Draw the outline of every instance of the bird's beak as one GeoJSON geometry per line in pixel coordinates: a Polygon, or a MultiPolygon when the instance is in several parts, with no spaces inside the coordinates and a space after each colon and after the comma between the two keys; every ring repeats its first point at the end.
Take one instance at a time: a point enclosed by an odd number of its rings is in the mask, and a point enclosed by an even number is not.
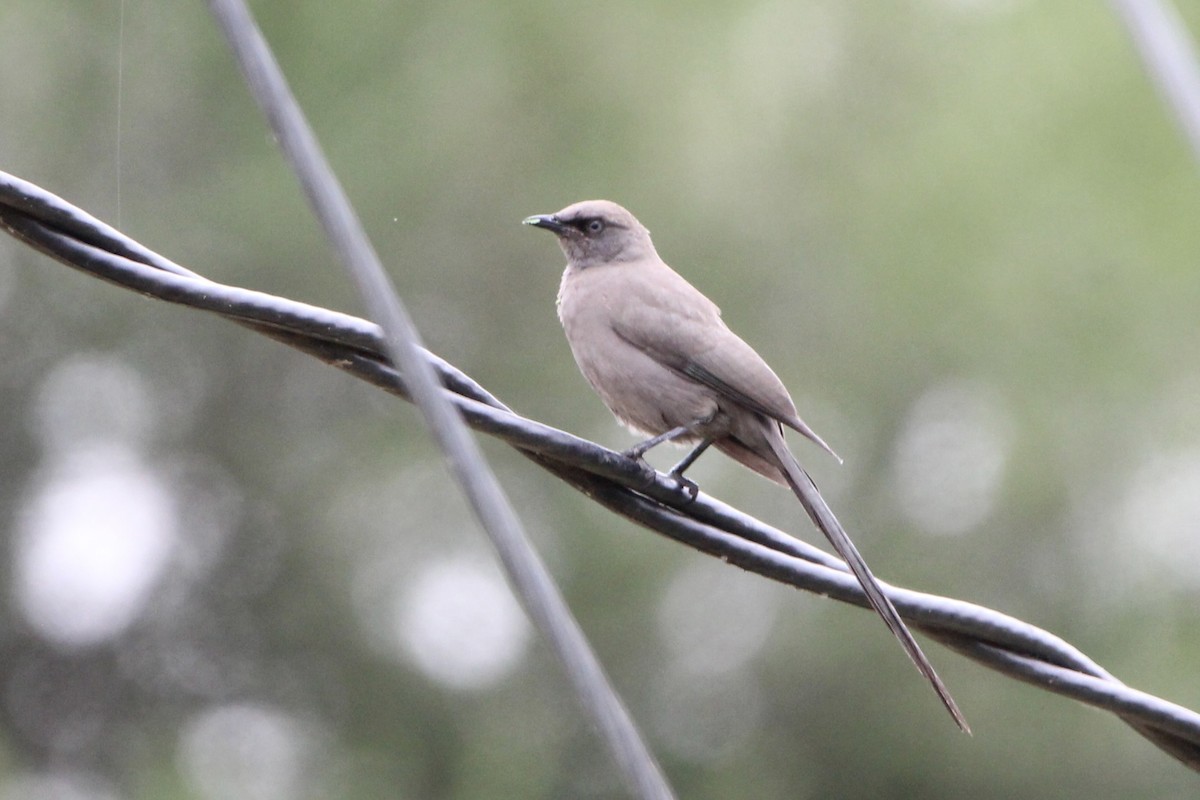
{"type": "Polygon", "coordinates": [[[557,235],[561,235],[567,230],[567,226],[562,223],[555,215],[534,215],[523,220],[523,224],[541,228],[551,231],[557,235]]]}

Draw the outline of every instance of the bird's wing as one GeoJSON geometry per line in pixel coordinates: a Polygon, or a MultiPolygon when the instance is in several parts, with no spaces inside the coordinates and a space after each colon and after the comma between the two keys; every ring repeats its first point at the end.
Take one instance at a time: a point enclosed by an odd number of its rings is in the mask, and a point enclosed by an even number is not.
{"type": "Polygon", "coordinates": [[[753,349],[730,331],[728,335],[742,347],[733,347],[729,341],[724,347],[714,348],[687,362],[680,371],[694,380],[713,389],[737,403],[758,413],[793,428],[831,455],[841,464],[842,459],[798,414],[786,388],[770,368],[753,349]]]}
{"type": "Polygon", "coordinates": [[[611,309],[611,324],[617,335],[661,364],[713,390],[720,395],[746,408],[790,425],[796,416],[794,405],[784,385],[762,358],[721,320],[719,308],[686,281],[664,265],[663,271],[642,269],[637,275],[627,275],[623,294],[611,309]]]}
{"type": "Polygon", "coordinates": [[[754,349],[729,329],[721,319],[719,308],[673,271],[667,279],[676,284],[671,291],[662,292],[662,274],[650,291],[634,291],[626,294],[612,315],[613,329],[619,337],[665,366],[705,386],[736,404],[791,427],[837,457],[833,451],[797,414],[794,404],[781,380],[754,349]]]}
{"type": "Polygon", "coordinates": [[[777,392],[763,391],[765,374],[762,370],[738,369],[740,365],[729,364],[723,353],[714,354],[710,351],[688,360],[677,367],[677,371],[710,388],[740,405],[772,419],[790,423],[796,414],[789,397],[785,401],[786,391],[782,396],[777,392]]]}

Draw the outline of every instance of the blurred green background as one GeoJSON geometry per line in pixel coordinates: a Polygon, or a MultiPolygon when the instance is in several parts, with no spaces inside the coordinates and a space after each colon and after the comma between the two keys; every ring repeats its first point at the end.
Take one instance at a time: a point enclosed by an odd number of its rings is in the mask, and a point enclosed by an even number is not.
{"type": "MultiPolygon", "coordinates": [[[[562,257],[550,237],[521,227],[521,218],[595,196],[621,201],[652,230],[662,256],[723,306],[726,320],[776,367],[807,420],[848,459],[843,468],[797,439],[794,444],[882,578],[1001,609],[1065,636],[1133,686],[1200,707],[1200,271],[1200,186],[1194,161],[1105,4],[964,0],[897,2],[327,3],[270,1],[253,8],[429,345],[523,413],[618,448],[630,443],[578,375],[553,312],[562,257]]],[[[409,407],[302,356],[218,320],[117,291],[0,237],[0,581],[0,798],[540,798],[621,796],[616,774],[547,651],[512,605],[484,542],[409,407]]],[[[1111,717],[1004,679],[931,644],[928,650],[977,732],[962,737],[872,615],[765,582],[612,518],[502,446],[487,451],[601,657],[683,798],[1195,797],[1198,779],[1111,717]]],[[[0,167],[60,194],[186,266],[218,280],[358,313],[348,281],[331,258],[201,2],[7,0],[0,9],[0,167]]],[[[816,542],[790,495],[714,454],[695,467],[704,490],[816,542]]]]}

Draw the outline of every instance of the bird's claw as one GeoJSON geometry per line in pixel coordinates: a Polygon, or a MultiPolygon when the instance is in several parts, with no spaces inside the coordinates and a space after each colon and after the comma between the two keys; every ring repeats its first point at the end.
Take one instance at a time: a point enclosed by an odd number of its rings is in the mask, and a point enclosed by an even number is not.
{"type": "Polygon", "coordinates": [[[687,496],[687,502],[693,502],[697,499],[699,491],[698,484],[678,473],[672,472],[667,475],[674,480],[679,490],[687,496]]]}

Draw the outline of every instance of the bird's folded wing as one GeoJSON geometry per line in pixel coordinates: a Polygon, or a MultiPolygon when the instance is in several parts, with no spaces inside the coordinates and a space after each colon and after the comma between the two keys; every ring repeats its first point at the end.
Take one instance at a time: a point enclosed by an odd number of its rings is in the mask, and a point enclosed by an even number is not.
{"type": "Polygon", "coordinates": [[[711,390],[733,403],[793,428],[841,461],[840,456],[809,426],[798,416],[793,402],[783,383],[754,349],[730,330],[721,319],[719,309],[680,277],[680,291],[673,293],[638,291],[639,287],[627,293],[612,315],[611,324],[617,336],[663,365],[711,390]]]}
{"type": "Polygon", "coordinates": [[[665,366],[711,389],[718,394],[743,407],[793,426],[797,419],[795,408],[782,382],[754,350],[725,326],[718,316],[659,306],[645,309],[627,308],[613,318],[613,331],[624,340],[665,366]],[[638,317],[643,313],[654,317],[654,324],[642,324],[638,317]]]}
{"type": "Polygon", "coordinates": [[[778,406],[774,408],[768,407],[759,399],[727,381],[720,375],[715,373],[706,365],[697,361],[688,361],[678,371],[690,378],[712,389],[740,405],[772,419],[783,421],[790,421],[790,416],[781,419],[778,406]]]}

